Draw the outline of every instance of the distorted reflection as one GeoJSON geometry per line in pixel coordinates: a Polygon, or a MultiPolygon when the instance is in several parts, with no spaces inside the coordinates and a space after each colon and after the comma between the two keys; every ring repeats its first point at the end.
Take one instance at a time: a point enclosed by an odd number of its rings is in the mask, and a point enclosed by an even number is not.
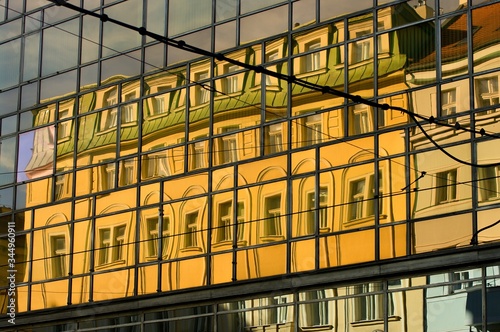
{"type": "MultiPolygon", "coordinates": [[[[300,79],[302,84],[243,68],[230,61],[204,58],[145,40],[119,27],[104,24],[101,32],[95,19],[72,19],[34,34],[0,44],[0,89],[8,89],[22,80],[38,79],[19,88],[1,91],[0,198],[6,216],[14,205],[24,209],[15,222],[36,250],[20,251],[28,262],[20,276],[27,290],[19,294],[20,312],[216,285],[225,286],[247,280],[324,270],[467,246],[475,230],[493,223],[498,213],[500,157],[495,140],[479,137],[473,139],[467,129],[498,133],[499,73],[497,57],[499,3],[467,8],[465,1],[448,1],[439,10],[433,1],[406,1],[372,10],[373,1],[339,2],[320,1],[319,12],[300,13],[305,4],[274,1],[188,1],[192,6],[178,0],[168,2],[168,34],[177,36],[205,50],[244,47],[228,52],[226,57],[300,79]],[[331,94],[304,87],[305,83],[326,86],[398,107],[433,120],[417,127],[408,113],[347,100],[342,93],[331,94]],[[19,63],[10,59],[35,59],[41,37],[43,62],[26,64],[20,77],[19,63]],[[94,42],[102,37],[104,48],[61,31],[82,32],[94,42]],[[290,27],[289,16],[298,24],[290,35],[281,36],[290,27]],[[473,171],[467,163],[493,164],[473,171]],[[365,9],[344,19],[338,16],[365,9]],[[472,18],[473,32],[465,29],[472,18]],[[144,67],[138,59],[152,60],[144,67]],[[456,158],[446,157],[441,147],[456,158]],[[210,26],[214,18],[222,25],[210,26]],[[79,78],[79,92],[73,92],[79,78]],[[321,26],[311,24],[319,18],[321,26]]],[[[487,302],[489,331],[498,330],[497,308],[498,266],[461,269],[406,279],[358,281],[329,287],[291,291],[229,301],[218,300],[211,305],[76,322],[77,329],[121,325],[124,331],[147,330],[205,331],[216,325],[219,331],[484,331],[481,309],[487,302]]],[[[145,14],[140,1],[112,2],[104,11],[133,25],[141,25],[143,16],[149,20],[148,28],[163,34],[165,17],[153,11],[163,12],[167,5],[152,3],[145,14]]],[[[478,235],[478,245],[500,240],[499,228],[478,235]]],[[[5,313],[5,286],[0,302],[5,313]]],[[[7,237],[0,237],[2,251],[7,237]]]]}

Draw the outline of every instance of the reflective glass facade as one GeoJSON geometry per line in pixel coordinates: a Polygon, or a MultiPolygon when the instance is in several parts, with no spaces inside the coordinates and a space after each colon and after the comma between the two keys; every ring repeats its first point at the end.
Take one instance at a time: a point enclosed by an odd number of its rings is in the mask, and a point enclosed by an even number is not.
{"type": "Polygon", "coordinates": [[[387,0],[272,0],[68,0],[68,4],[90,11],[86,13],[44,0],[0,0],[0,307],[3,319],[0,328],[24,331],[280,331],[500,331],[500,225],[496,224],[500,210],[499,89],[500,1],[468,0],[393,1],[387,0]],[[188,52],[113,22],[113,20],[198,47],[199,53],[188,52]],[[236,63],[260,66],[258,71],[236,63]]]}

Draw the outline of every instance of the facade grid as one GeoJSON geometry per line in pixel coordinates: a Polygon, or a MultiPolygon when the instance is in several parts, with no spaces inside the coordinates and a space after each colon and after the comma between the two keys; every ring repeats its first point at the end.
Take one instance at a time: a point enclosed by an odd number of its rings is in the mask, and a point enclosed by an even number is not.
{"type": "Polygon", "coordinates": [[[500,227],[497,214],[500,208],[499,83],[500,1],[470,0],[275,0],[269,1],[241,0],[0,0],[0,285],[1,328],[10,331],[340,331],[500,331],[500,227]]]}

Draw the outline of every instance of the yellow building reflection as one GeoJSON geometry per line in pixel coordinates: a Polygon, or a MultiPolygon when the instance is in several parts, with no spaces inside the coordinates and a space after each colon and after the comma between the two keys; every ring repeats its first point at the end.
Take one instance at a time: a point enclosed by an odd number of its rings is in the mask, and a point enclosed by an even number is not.
{"type": "MultiPolygon", "coordinates": [[[[498,203],[500,166],[484,167],[477,171],[445,156],[411,120],[407,113],[374,107],[308,89],[300,85],[213,59],[203,59],[136,79],[118,75],[106,79],[101,86],[84,86],[77,96],[55,98],[34,112],[33,150],[25,171],[28,178],[23,226],[32,249],[26,252],[29,268],[20,276],[29,289],[18,293],[18,308],[21,312],[246,281],[255,279],[329,270],[468,245],[474,231],[492,222],[499,209],[485,209],[478,220],[470,210],[498,203]],[[481,185],[458,186],[474,182],[481,185]]],[[[450,41],[439,50],[434,49],[436,28],[423,11],[402,3],[380,9],[375,16],[367,14],[337,21],[318,28],[297,31],[265,43],[257,43],[227,54],[229,58],[256,65],[309,82],[405,109],[450,124],[498,132],[498,60],[490,55],[498,44],[498,34],[489,35],[497,25],[486,13],[500,11],[500,3],[471,11],[477,34],[467,35],[465,13],[441,23],[441,41],[450,41]],[[454,80],[471,68],[488,73],[454,80]],[[472,38],[477,50],[461,47],[462,38],[472,38]],[[467,63],[468,52],[473,52],[474,64],[467,63]]],[[[217,325],[227,331],[384,331],[421,331],[430,318],[425,311],[428,277],[376,281],[233,301],[218,305],[217,325]]],[[[425,124],[426,133],[455,157],[474,164],[492,163],[499,160],[493,141],[461,131],[460,127],[425,124]]],[[[498,229],[479,234],[479,244],[499,240],[498,229]]],[[[178,331],[193,326],[180,320],[166,324],[178,331]]],[[[166,326],[157,322],[150,330],[162,330],[166,326]]],[[[159,312],[157,320],[174,317],[159,312]]],[[[192,315],[209,315],[202,309],[192,315]]]]}

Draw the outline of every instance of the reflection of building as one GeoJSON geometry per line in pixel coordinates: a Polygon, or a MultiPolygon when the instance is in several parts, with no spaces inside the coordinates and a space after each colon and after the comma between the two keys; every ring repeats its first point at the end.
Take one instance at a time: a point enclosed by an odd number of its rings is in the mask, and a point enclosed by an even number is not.
{"type": "MultiPolygon", "coordinates": [[[[9,215],[23,215],[24,225],[18,230],[28,243],[26,270],[17,287],[17,326],[50,325],[52,329],[72,330],[102,327],[154,331],[439,331],[448,327],[449,317],[470,311],[472,316],[453,328],[484,330],[470,306],[487,301],[474,290],[490,291],[498,278],[498,229],[492,228],[478,234],[479,245],[467,246],[474,232],[495,221],[497,165],[482,170],[449,160],[416,128],[407,114],[357,103],[215,59],[182,56],[172,47],[160,61],[164,45],[126,36],[126,32],[103,21],[102,34],[93,27],[91,17],[66,16],[60,24],[54,7],[25,9],[42,13],[63,30],[43,29],[42,57],[36,106],[21,101],[16,132],[5,134],[7,147],[12,136],[34,144],[14,146],[18,183],[4,184],[26,200],[12,200],[17,206],[9,215]],[[85,39],[68,36],[67,62],[54,63],[50,59],[55,47],[49,43],[63,31],[79,30],[85,39]],[[86,43],[93,39],[128,54],[115,57],[109,50],[86,43]],[[55,83],[79,80],[77,92],[55,83]],[[146,72],[134,71],[134,60],[142,56],[146,72]],[[438,312],[444,304],[448,310],[442,319],[438,312]]],[[[499,4],[457,2],[452,9],[435,10],[431,2],[390,3],[349,9],[350,15],[337,17],[324,6],[320,22],[300,23],[288,32],[274,30],[263,17],[289,8],[299,22],[297,3],[247,8],[243,1],[238,8],[206,17],[201,13],[185,27],[175,18],[168,22],[169,31],[189,32],[180,38],[201,46],[213,31],[215,50],[231,49],[226,56],[302,80],[454,123],[497,132],[494,104],[498,104],[498,85],[495,81],[496,20],[485,14],[497,13],[499,4]],[[254,39],[243,32],[238,39],[242,44],[218,48],[228,31],[243,29],[251,20],[258,20],[269,32],[256,29],[254,39]],[[456,101],[473,93],[476,99],[461,109],[456,101]],[[206,29],[214,16],[213,29],[206,29]]],[[[496,140],[471,137],[471,133],[434,124],[426,127],[432,137],[458,158],[475,163],[497,163],[500,157],[490,154],[496,140]]],[[[181,9],[172,0],[169,8],[143,7],[132,1],[105,5],[105,12],[130,23],[144,16],[148,29],[163,33],[157,14],[181,9]]],[[[1,81],[0,99],[27,98],[29,83],[19,89],[1,81]]],[[[23,37],[22,57],[28,57],[34,32],[23,37]]],[[[13,121],[7,112],[1,125],[13,121]]]]}
{"type": "MultiPolygon", "coordinates": [[[[26,260],[26,238],[22,235],[17,235],[16,237],[8,236],[0,238],[0,250],[1,254],[0,259],[0,263],[3,268],[0,273],[0,285],[2,288],[0,292],[0,309],[2,313],[9,312],[8,306],[12,304],[8,302],[8,294],[14,292],[15,296],[20,296],[16,289],[11,287],[11,281],[21,282],[23,280],[25,272],[25,265],[18,265],[14,280],[11,274],[14,269],[9,264],[13,260],[22,262],[26,260]],[[14,245],[17,250],[12,250],[14,245]]],[[[13,228],[13,224],[23,224],[22,215],[19,215],[17,219],[12,220],[10,215],[11,209],[3,206],[0,207],[0,211],[3,215],[0,219],[0,225],[1,234],[7,234],[12,233],[12,229],[9,233],[9,228],[13,228]]]]}
{"type": "MultiPolygon", "coordinates": [[[[495,54],[500,36],[498,32],[498,23],[491,19],[493,13],[500,13],[500,3],[485,7],[472,11],[472,32],[470,36],[474,50],[472,62],[468,61],[468,47],[466,41],[468,37],[467,15],[463,13],[442,20],[441,33],[443,44],[440,51],[440,64],[437,59],[438,52],[432,52],[421,62],[410,66],[408,73],[410,86],[425,86],[429,80],[437,80],[436,74],[441,75],[443,84],[416,90],[413,95],[415,113],[435,116],[440,121],[452,125],[456,123],[468,128],[481,128],[490,133],[498,132],[496,109],[498,94],[498,73],[494,72],[498,62],[495,54]],[[469,72],[471,66],[478,74],[472,77],[462,77],[469,72]],[[480,74],[488,70],[489,74],[480,74]]],[[[472,168],[449,158],[433,146],[423,133],[416,130],[410,139],[414,150],[421,150],[414,155],[416,171],[426,170],[427,174],[418,181],[418,188],[434,188],[416,193],[414,216],[425,220],[414,224],[415,252],[434,250],[466,245],[471,242],[471,234],[495,222],[497,217],[494,209],[481,212],[476,227],[470,224],[470,213],[454,213],[493,204],[497,198],[498,166],[472,168]],[[452,228],[437,242],[432,236],[439,227],[452,228]],[[438,221],[424,219],[437,214],[444,216],[438,221]],[[459,185],[467,182],[474,185],[459,185]]],[[[443,286],[429,288],[426,296],[428,310],[427,319],[429,331],[455,330],[468,331],[473,327],[482,331],[482,311],[476,308],[481,305],[481,269],[465,269],[429,276],[429,284],[444,283],[443,286]],[[448,319],[437,319],[433,311],[440,312],[440,316],[448,319]],[[464,316],[465,320],[456,321],[452,318],[464,316]]],[[[494,164],[499,158],[494,140],[478,140],[472,154],[468,143],[469,133],[454,127],[445,127],[432,124],[426,127],[428,133],[437,143],[455,156],[465,161],[480,164],[494,164]]],[[[487,307],[498,308],[498,302],[489,294],[497,287],[498,278],[487,281],[487,307]]],[[[498,228],[479,232],[477,239],[481,244],[496,240],[498,228]]],[[[497,330],[498,318],[498,309],[488,311],[488,331],[497,330]]],[[[486,269],[487,274],[498,275],[498,265],[486,269]]]]}

